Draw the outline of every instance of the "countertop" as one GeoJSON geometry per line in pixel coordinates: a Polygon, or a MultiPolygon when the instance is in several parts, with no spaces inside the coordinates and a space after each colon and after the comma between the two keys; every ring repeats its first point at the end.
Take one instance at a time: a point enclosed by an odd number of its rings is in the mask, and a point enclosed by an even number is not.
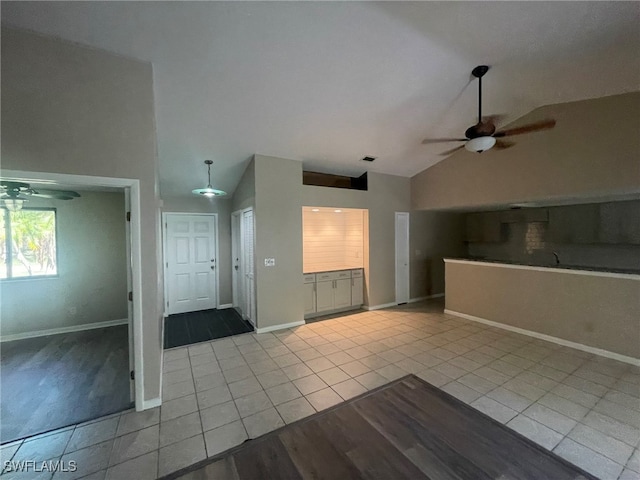
{"type": "Polygon", "coordinates": [[[640,276],[640,268],[635,269],[631,268],[619,268],[597,267],[577,265],[551,264],[530,264],[524,263],[503,261],[499,260],[475,258],[446,258],[445,261],[474,262],[480,263],[497,264],[501,265],[519,267],[537,269],[552,269],[573,271],[580,272],[586,272],[631,275],[640,276]]]}

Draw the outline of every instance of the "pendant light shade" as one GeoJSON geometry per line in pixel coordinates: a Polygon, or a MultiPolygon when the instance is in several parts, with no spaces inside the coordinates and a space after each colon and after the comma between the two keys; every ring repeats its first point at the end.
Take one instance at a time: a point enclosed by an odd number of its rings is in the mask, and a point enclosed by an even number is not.
{"type": "Polygon", "coordinates": [[[206,160],[203,162],[207,165],[208,173],[208,180],[207,187],[203,188],[197,189],[192,190],[192,193],[196,195],[208,197],[223,196],[228,194],[225,191],[213,188],[211,184],[210,175],[210,167],[213,162],[210,160],[206,160]]]}

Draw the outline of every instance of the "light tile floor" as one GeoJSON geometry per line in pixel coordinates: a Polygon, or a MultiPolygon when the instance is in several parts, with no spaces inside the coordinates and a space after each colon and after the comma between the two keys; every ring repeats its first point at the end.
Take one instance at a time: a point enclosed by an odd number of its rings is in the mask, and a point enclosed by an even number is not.
{"type": "MultiPolygon", "coordinates": [[[[229,448],[324,409],[412,372],[424,379],[604,480],[640,479],[640,368],[627,364],[443,314],[441,304],[426,303],[401,308],[353,314],[282,331],[260,335],[246,334],[164,352],[163,407],[143,412],[129,411],[1,447],[1,460],[76,460],[78,472],[56,473],[52,478],[122,479],[153,479],[217,454],[229,448]]],[[[16,478],[51,479],[47,471],[38,476],[4,472],[1,480],[16,478]]]]}

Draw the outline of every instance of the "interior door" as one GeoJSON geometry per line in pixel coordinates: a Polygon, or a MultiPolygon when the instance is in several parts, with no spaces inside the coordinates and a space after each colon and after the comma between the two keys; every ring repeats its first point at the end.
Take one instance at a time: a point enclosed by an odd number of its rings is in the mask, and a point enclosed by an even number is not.
{"type": "Polygon", "coordinates": [[[254,267],[255,269],[255,257],[254,248],[255,244],[254,231],[254,214],[252,209],[248,209],[242,212],[242,262],[243,286],[243,299],[242,306],[243,316],[256,326],[256,303],[255,280],[254,267]]]}
{"type": "Polygon", "coordinates": [[[172,314],[217,308],[216,263],[216,215],[166,214],[165,221],[166,256],[167,308],[168,313],[172,314]]]}
{"type": "Polygon", "coordinates": [[[396,212],[395,223],[395,272],[396,304],[406,303],[410,300],[409,284],[410,286],[409,275],[409,213],[405,212],[396,212]]]}

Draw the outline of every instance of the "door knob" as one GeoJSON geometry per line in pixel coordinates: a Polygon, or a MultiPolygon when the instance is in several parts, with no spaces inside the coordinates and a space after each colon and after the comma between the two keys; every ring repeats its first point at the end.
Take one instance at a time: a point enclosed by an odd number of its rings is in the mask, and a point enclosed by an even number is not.
{"type": "Polygon", "coordinates": [[[234,266],[235,270],[238,270],[239,267],[240,266],[236,265],[234,266]]]}
{"type": "Polygon", "coordinates": [[[212,270],[216,269],[214,268],[216,267],[212,265],[210,268],[212,270]]]}

